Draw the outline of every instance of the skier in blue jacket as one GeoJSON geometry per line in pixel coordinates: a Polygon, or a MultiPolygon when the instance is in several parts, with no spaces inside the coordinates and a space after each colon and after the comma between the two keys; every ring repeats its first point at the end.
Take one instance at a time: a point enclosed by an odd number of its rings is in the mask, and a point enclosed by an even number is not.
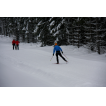
{"type": "Polygon", "coordinates": [[[55,43],[55,46],[53,51],[53,57],[56,50],[56,59],[57,59],[57,64],[59,64],[58,54],[59,56],[62,57],[63,60],[67,62],[69,62],[61,55],[61,52],[63,53],[62,49],[57,45],[57,43],[55,43]],[[61,52],[60,52],[61,51],[61,52]]]}

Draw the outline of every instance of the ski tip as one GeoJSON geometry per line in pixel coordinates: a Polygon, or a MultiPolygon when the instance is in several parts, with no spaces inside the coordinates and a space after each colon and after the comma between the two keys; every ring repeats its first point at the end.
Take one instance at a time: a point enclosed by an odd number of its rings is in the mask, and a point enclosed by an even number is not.
{"type": "Polygon", "coordinates": [[[69,63],[67,60],[66,64],[69,63]]]}

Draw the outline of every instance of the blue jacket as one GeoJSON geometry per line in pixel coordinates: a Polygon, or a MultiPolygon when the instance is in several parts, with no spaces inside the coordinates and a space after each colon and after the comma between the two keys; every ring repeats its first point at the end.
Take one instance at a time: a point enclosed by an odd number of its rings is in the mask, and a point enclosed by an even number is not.
{"type": "Polygon", "coordinates": [[[62,53],[62,50],[57,44],[54,48],[53,53],[54,55],[55,51],[61,51],[62,53]]]}

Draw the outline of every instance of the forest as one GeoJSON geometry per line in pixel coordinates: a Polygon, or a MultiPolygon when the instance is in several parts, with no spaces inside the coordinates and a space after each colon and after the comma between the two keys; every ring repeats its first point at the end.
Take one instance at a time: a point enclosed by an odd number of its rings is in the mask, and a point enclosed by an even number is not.
{"type": "Polygon", "coordinates": [[[3,27],[3,31],[2,34],[6,36],[13,37],[13,39],[19,40],[21,42],[34,43],[41,42],[41,47],[43,47],[47,45],[49,46],[54,45],[54,42],[57,42],[59,46],[64,45],[71,45],[76,46],[79,48],[82,46],[89,49],[94,52],[96,52],[99,54],[101,54],[106,53],[106,17],[0,17],[1,23],[3,27]]]}

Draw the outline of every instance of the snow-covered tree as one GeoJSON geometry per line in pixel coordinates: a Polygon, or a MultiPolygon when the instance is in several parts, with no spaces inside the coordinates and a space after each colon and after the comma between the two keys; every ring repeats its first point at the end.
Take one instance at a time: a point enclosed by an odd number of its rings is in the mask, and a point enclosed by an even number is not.
{"type": "Polygon", "coordinates": [[[106,31],[104,27],[103,29],[103,26],[105,22],[105,18],[97,17],[88,17],[86,18],[85,19],[85,27],[84,25],[85,33],[85,41],[87,46],[93,51],[97,51],[98,53],[99,55],[100,53],[101,43],[103,40],[104,35],[104,31],[106,31]]]}
{"type": "Polygon", "coordinates": [[[106,18],[104,17],[4,17],[0,18],[2,20],[4,35],[9,36],[14,35],[14,38],[23,42],[27,41],[28,43],[33,42],[33,43],[39,41],[43,44],[40,46],[53,45],[56,41],[58,44],[59,45],[73,45],[79,47],[84,45],[93,51],[95,51],[99,53],[100,54],[106,50],[105,45],[106,47],[106,18]]]}
{"type": "Polygon", "coordinates": [[[54,42],[53,38],[54,39],[51,33],[50,32],[50,21],[49,23],[50,17],[46,17],[48,18],[42,18],[42,21],[39,26],[41,28],[40,33],[39,39],[41,40],[42,44],[41,46],[52,45],[53,45],[53,40],[54,42]]]}

